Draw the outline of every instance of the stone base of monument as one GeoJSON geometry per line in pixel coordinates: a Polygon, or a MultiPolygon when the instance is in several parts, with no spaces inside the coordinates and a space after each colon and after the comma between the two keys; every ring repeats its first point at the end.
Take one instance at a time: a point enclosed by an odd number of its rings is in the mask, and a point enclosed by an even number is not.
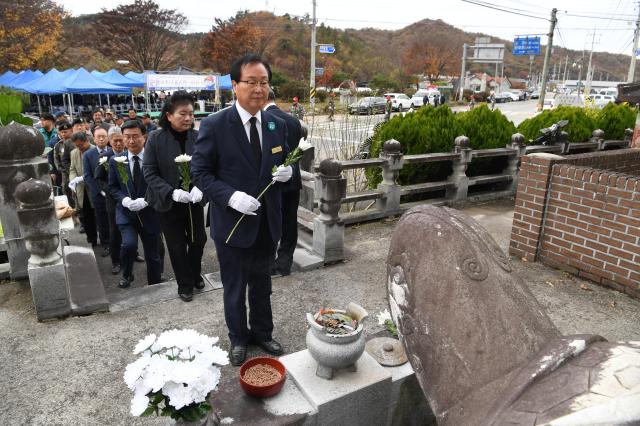
{"type": "Polygon", "coordinates": [[[29,280],[37,318],[40,321],[68,316],[71,312],[68,291],[65,278],[65,267],[61,259],[57,264],[38,267],[29,267],[28,272],[29,280]]]}
{"type": "Polygon", "coordinates": [[[109,311],[109,302],[106,295],[93,250],[90,248],[75,246],[64,246],[63,252],[70,305],[73,315],[86,315],[94,312],[109,311]]]}

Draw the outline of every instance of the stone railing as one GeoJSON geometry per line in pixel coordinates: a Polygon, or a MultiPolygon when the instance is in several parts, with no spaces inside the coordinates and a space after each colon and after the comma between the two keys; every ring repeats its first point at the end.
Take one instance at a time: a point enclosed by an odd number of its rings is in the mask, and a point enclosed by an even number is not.
{"type": "Polygon", "coordinates": [[[418,204],[429,203],[437,205],[456,205],[466,202],[515,196],[520,158],[524,155],[543,152],[563,155],[584,152],[624,148],[629,147],[633,130],[626,129],[624,140],[605,140],[603,130],[595,130],[589,141],[581,143],[569,143],[565,131],[560,136],[560,141],[552,145],[525,145],[525,137],[518,133],[513,135],[510,143],[505,148],[474,150],[470,148],[470,139],[462,135],[455,139],[453,152],[412,155],[403,155],[399,141],[393,140],[385,141],[383,151],[378,158],[339,161],[327,158],[314,168],[315,174],[302,170],[303,187],[298,215],[298,222],[301,228],[312,234],[312,241],[307,241],[305,247],[324,259],[324,264],[344,259],[344,225],[398,215],[418,204]],[[450,162],[453,171],[445,180],[404,185],[397,184],[399,173],[405,165],[450,162]],[[366,169],[379,166],[382,170],[382,181],[376,189],[357,192],[347,192],[347,179],[342,172],[355,169],[366,169]],[[467,169],[475,159],[506,156],[506,167],[498,173],[474,176],[467,176],[467,169]],[[496,183],[501,189],[469,194],[469,187],[496,183]],[[362,204],[369,201],[369,208],[346,212],[340,206],[350,203],[362,204]],[[401,196],[427,194],[428,200],[402,203],[401,196]]]}

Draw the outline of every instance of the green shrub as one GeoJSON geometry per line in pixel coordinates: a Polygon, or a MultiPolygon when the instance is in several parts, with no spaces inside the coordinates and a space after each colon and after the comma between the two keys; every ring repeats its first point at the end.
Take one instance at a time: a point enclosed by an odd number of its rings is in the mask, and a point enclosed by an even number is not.
{"type": "MultiPolygon", "coordinates": [[[[423,107],[416,112],[396,116],[379,128],[374,134],[369,154],[373,158],[377,158],[382,150],[384,142],[390,139],[394,139],[400,142],[402,152],[406,155],[443,152],[450,152],[453,147],[454,138],[461,134],[461,128],[454,114],[447,105],[436,108],[432,106],[423,107]]],[[[405,165],[399,174],[399,183],[403,185],[420,182],[443,180],[450,174],[451,167],[449,163],[435,163],[431,164],[405,165]]],[[[366,174],[369,186],[374,188],[382,181],[380,169],[367,169],[366,174]]]]}
{"type": "Polygon", "coordinates": [[[557,122],[564,119],[569,121],[568,125],[563,129],[569,134],[569,142],[582,142],[588,140],[591,136],[596,127],[595,120],[586,113],[585,109],[581,107],[565,106],[560,106],[550,110],[546,110],[534,117],[525,120],[517,127],[517,131],[525,136],[525,140],[531,140],[541,135],[540,129],[548,127],[557,122]]]}
{"type": "Polygon", "coordinates": [[[604,131],[605,133],[605,139],[612,140],[620,140],[624,139],[624,131],[627,127],[633,129],[635,125],[636,115],[636,110],[625,104],[617,105],[613,103],[609,103],[600,111],[596,120],[596,127],[604,131]]]}

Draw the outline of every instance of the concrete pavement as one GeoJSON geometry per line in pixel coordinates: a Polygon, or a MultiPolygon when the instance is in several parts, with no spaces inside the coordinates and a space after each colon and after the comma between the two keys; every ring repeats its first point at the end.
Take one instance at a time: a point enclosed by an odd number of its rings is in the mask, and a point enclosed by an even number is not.
{"type": "MultiPolygon", "coordinates": [[[[222,348],[228,349],[223,313],[221,289],[199,294],[189,305],[176,298],[132,309],[44,323],[36,322],[28,282],[4,282],[0,286],[0,353],[2,400],[0,404],[0,425],[166,425],[166,419],[147,418],[137,419],[128,415],[131,396],[122,379],[125,366],[135,359],[132,350],[137,341],[147,335],[171,328],[192,328],[211,336],[220,336],[222,348]]],[[[345,238],[347,259],[339,264],[274,280],[272,301],[276,328],[274,337],[282,342],[289,353],[305,349],[305,314],[321,307],[341,307],[354,300],[370,312],[371,317],[366,326],[366,333],[373,334],[382,331],[374,315],[387,307],[385,284],[385,264],[390,238],[396,219],[382,221],[348,227],[345,238]]],[[[582,332],[599,334],[611,340],[640,340],[640,303],[626,296],[540,265],[513,259],[514,273],[522,276],[556,325],[565,334],[582,332]]],[[[466,211],[473,216],[489,231],[505,251],[508,245],[513,207],[513,199],[467,207],[466,211]]],[[[238,386],[238,368],[223,367],[221,386],[238,386]]],[[[217,267],[209,241],[204,266],[205,272],[215,271],[217,267]]],[[[249,356],[263,354],[258,348],[250,348],[249,356]]],[[[101,269],[108,265],[108,259],[99,258],[101,269]]],[[[71,239],[81,241],[82,237],[76,234],[71,239]]],[[[143,270],[137,266],[141,279],[143,270]]],[[[172,275],[168,265],[166,273],[172,275]]]]}

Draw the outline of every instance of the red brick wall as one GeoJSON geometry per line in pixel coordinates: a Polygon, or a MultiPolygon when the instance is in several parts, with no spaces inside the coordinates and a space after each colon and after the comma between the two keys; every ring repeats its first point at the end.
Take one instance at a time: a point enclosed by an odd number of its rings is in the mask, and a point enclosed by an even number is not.
{"type": "Polygon", "coordinates": [[[510,254],[532,261],[539,261],[622,291],[640,298],[640,177],[640,150],[623,150],[616,151],[582,154],[556,159],[523,157],[519,177],[510,248],[510,254]],[[612,170],[600,170],[593,167],[607,167],[612,170]]]}

